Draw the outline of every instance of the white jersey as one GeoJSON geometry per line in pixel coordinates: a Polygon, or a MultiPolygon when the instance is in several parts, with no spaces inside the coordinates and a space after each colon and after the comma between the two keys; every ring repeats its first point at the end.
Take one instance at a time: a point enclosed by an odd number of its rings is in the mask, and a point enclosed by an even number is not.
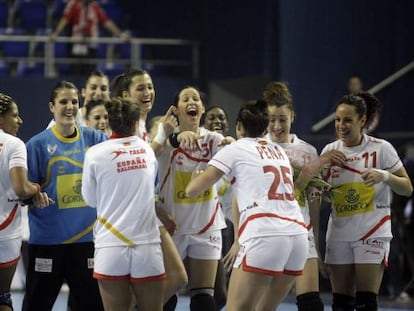
{"type": "MultiPolygon", "coordinates": [[[[291,134],[292,139],[292,143],[278,143],[284,150],[288,156],[291,163],[295,168],[302,169],[306,165],[314,161],[318,158],[318,153],[315,147],[297,137],[297,134],[291,134]]],[[[300,195],[295,192],[295,196],[299,204],[305,222],[308,228],[310,236],[313,236],[313,232],[312,227],[310,223],[309,205],[305,194],[300,195]]],[[[269,138],[268,136],[265,137],[269,138]]]]}
{"type": "Polygon", "coordinates": [[[157,162],[153,151],[147,143],[135,136],[111,139],[90,148],[86,153],[83,171],[82,186],[82,194],[88,205],[97,208],[97,221],[94,229],[95,247],[122,246],[133,246],[139,244],[160,243],[160,236],[155,213],[154,186],[157,169],[157,162]]]}
{"type": "Polygon", "coordinates": [[[363,134],[363,138],[360,145],[353,147],[345,147],[341,139],[329,144],[323,149],[322,154],[332,150],[338,150],[346,154],[346,164],[342,166],[332,164],[324,173],[326,179],[335,188],[331,214],[328,225],[327,240],[336,241],[351,241],[364,240],[368,238],[392,237],[390,209],[391,197],[391,189],[386,183],[382,182],[370,187],[366,187],[360,173],[372,168],[382,169],[393,173],[402,167],[402,163],[396,151],[389,142],[363,134]]]}
{"type": "Polygon", "coordinates": [[[138,122],[138,129],[136,135],[144,140],[145,142],[150,143],[150,139],[149,134],[147,131],[145,120],[141,120],[141,118],[138,122]]]}
{"type": "Polygon", "coordinates": [[[190,198],[186,197],[185,192],[187,186],[191,178],[192,173],[197,170],[204,170],[207,166],[208,161],[217,153],[218,146],[223,139],[222,135],[200,127],[200,137],[199,142],[202,150],[190,153],[180,148],[168,150],[159,158],[160,185],[159,204],[163,208],[174,218],[178,225],[177,234],[195,234],[224,228],[225,224],[216,189],[216,186],[212,186],[202,194],[196,198],[190,198]]]}
{"type": "Polygon", "coordinates": [[[225,147],[215,155],[209,164],[222,171],[232,182],[233,190],[237,200],[240,215],[239,226],[239,241],[242,243],[253,237],[288,235],[295,235],[307,233],[306,225],[297,202],[294,196],[293,174],[289,159],[281,147],[265,138],[243,138],[232,144],[225,147]]]}
{"type": "Polygon", "coordinates": [[[21,212],[17,196],[12,187],[10,175],[10,170],[15,167],[20,167],[27,170],[27,152],[23,141],[16,137],[6,133],[0,129],[0,211],[0,240],[7,240],[21,237],[21,212]]]}
{"type": "Polygon", "coordinates": [[[223,176],[216,184],[216,186],[218,194],[221,207],[225,217],[229,220],[233,222],[232,208],[233,196],[233,190],[231,186],[231,180],[223,176]]]}

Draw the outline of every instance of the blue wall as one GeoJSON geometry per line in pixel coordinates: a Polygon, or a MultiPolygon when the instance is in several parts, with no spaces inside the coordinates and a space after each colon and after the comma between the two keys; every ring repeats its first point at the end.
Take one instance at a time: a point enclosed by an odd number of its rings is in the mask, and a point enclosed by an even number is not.
{"type": "MultiPolygon", "coordinates": [[[[346,78],[355,72],[361,75],[368,89],[408,63],[414,60],[414,41],[412,37],[414,30],[414,20],[412,16],[414,5],[413,1],[377,1],[373,0],[359,1],[338,0],[298,1],[280,0],[279,5],[279,30],[278,53],[274,56],[278,58],[279,70],[275,76],[290,83],[296,102],[296,107],[298,114],[298,129],[302,132],[308,133],[312,124],[333,111],[333,105],[336,99],[345,92],[346,78]]],[[[413,131],[409,112],[414,112],[413,106],[414,72],[377,94],[384,104],[384,117],[378,129],[380,131],[413,131]]],[[[333,131],[332,126],[324,131],[333,131]]]]}
{"type": "MultiPolygon", "coordinates": [[[[414,1],[408,0],[334,0],[279,0],[235,1],[209,0],[169,2],[153,0],[127,1],[118,0],[126,7],[127,27],[134,27],[139,35],[145,37],[181,37],[201,41],[201,79],[196,83],[205,90],[210,81],[256,76],[261,76],[268,80],[277,79],[289,82],[295,101],[298,116],[293,128],[300,134],[317,138],[321,134],[328,135],[333,134],[333,125],[329,126],[315,136],[310,130],[313,124],[333,111],[334,102],[345,92],[346,78],[353,73],[360,73],[368,89],[414,59],[414,17],[414,1]]],[[[9,93],[18,100],[26,122],[22,129],[23,138],[42,129],[50,118],[47,108],[49,93],[56,80],[33,79],[15,80],[0,80],[2,92],[9,93]]],[[[414,72],[377,94],[385,106],[383,119],[377,131],[413,131],[411,116],[414,111],[414,72]]],[[[167,106],[177,88],[193,82],[159,77],[154,79],[157,87],[157,103],[154,114],[162,112],[157,108],[167,106]]],[[[75,79],[78,86],[83,86],[83,79],[75,79]]],[[[255,92],[259,97],[261,92],[259,87],[255,92]]]]}

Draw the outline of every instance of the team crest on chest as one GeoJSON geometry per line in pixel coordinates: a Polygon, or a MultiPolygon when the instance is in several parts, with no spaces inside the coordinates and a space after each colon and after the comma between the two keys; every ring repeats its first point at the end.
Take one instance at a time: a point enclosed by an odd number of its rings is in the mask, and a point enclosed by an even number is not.
{"type": "Polygon", "coordinates": [[[47,144],[47,153],[48,151],[49,155],[53,155],[56,151],[57,150],[57,146],[56,144],[52,146],[52,145],[47,144]]]}

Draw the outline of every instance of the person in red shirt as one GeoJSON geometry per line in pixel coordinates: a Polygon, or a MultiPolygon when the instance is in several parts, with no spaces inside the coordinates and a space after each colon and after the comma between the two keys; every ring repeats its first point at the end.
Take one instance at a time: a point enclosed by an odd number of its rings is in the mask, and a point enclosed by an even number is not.
{"type": "MultiPolygon", "coordinates": [[[[97,1],[91,0],[70,0],[64,10],[63,15],[59,21],[54,32],[51,33],[50,38],[53,41],[64,28],[70,23],[72,27],[70,35],[74,38],[81,39],[80,41],[73,43],[70,56],[78,58],[95,58],[97,55],[97,45],[93,39],[99,37],[99,25],[101,25],[115,36],[117,36],[126,41],[129,39],[129,34],[121,31],[117,25],[110,19],[97,1]]],[[[89,66],[82,66],[82,70],[74,70],[78,73],[89,72],[94,69],[89,66]]]]}

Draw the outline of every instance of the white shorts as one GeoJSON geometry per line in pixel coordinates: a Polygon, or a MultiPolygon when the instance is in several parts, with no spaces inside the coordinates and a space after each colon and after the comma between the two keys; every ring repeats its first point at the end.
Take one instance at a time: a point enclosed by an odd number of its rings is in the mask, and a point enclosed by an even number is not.
{"type": "Polygon", "coordinates": [[[108,247],[99,248],[95,249],[94,268],[94,272],[93,276],[98,279],[111,280],[123,280],[127,279],[135,283],[149,281],[155,281],[164,279],[166,277],[163,260],[163,255],[160,244],[156,243],[157,244],[145,244],[132,247],[128,246],[108,247]]]}
{"type": "Polygon", "coordinates": [[[221,230],[215,230],[213,231],[207,232],[200,234],[193,234],[173,235],[173,239],[175,243],[181,258],[183,259],[189,257],[196,259],[209,260],[221,260],[222,240],[221,230]]]}
{"type": "Polygon", "coordinates": [[[2,267],[4,268],[16,265],[20,257],[22,240],[19,236],[19,238],[16,238],[8,240],[0,240],[0,268],[2,267]]]}
{"type": "Polygon", "coordinates": [[[251,272],[274,276],[285,274],[286,275],[301,275],[307,258],[309,241],[306,234],[290,236],[269,236],[252,238],[240,245],[240,250],[234,264],[234,268],[242,267],[243,271],[251,272]]]}
{"type": "Polygon", "coordinates": [[[391,238],[372,238],[370,239],[352,242],[348,241],[327,241],[325,261],[328,264],[383,264],[387,266],[390,247],[390,242],[391,238]]]}
{"type": "Polygon", "coordinates": [[[308,237],[308,246],[309,244],[307,259],[317,258],[319,257],[318,254],[316,247],[315,240],[313,235],[309,234],[308,237]]]}

